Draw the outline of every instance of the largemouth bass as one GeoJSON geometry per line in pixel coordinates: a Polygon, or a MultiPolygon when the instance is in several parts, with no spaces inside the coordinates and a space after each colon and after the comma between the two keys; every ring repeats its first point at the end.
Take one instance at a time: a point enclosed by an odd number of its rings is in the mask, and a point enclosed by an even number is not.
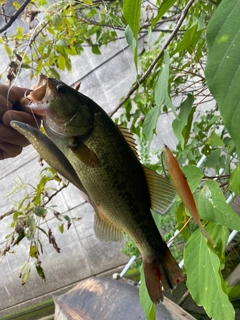
{"type": "Polygon", "coordinates": [[[166,244],[163,240],[156,226],[149,208],[160,214],[168,210],[174,200],[175,190],[171,183],[163,177],[142,165],[138,158],[135,142],[130,132],[122,127],[115,124],[102,108],[89,98],[58,80],[41,76],[39,83],[30,94],[29,99],[33,102],[24,109],[42,116],[44,128],[51,142],[46,142],[47,137],[41,138],[39,132],[28,125],[15,121],[11,123],[13,127],[25,136],[47,162],[81,190],[85,198],[93,207],[95,211],[94,229],[97,238],[103,241],[122,241],[124,232],[128,234],[135,243],[142,256],[146,285],[151,299],[155,304],[163,300],[162,285],[165,290],[172,289],[184,279],[184,275],[172,255],[166,244]],[[55,148],[57,148],[58,158],[57,162],[55,148]],[[73,170],[75,174],[68,174],[73,170]]]}

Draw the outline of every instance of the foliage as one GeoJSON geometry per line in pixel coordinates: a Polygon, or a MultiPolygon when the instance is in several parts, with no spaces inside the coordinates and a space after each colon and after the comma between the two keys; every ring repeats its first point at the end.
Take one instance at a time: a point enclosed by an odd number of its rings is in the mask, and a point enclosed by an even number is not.
{"type": "MultiPolygon", "coordinates": [[[[234,311],[229,299],[231,293],[239,290],[229,289],[224,281],[221,273],[225,265],[225,248],[230,229],[240,230],[240,220],[236,213],[226,202],[226,197],[232,192],[240,195],[239,170],[240,143],[238,128],[240,116],[239,101],[239,30],[240,0],[195,1],[189,0],[141,1],[62,1],[49,5],[43,0],[34,0],[27,8],[22,18],[25,22],[28,16],[28,33],[18,26],[14,34],[3,33],[0,42],[9,58],[9,63],[4,73],[11,83],[22,69],[28,69],[30,77],[37,76],[41,72],[52,77],[59,77],[59,71],[71,71],[71,56],[81,55],[85,48],[90,47],[95,55],[102,54],[103,48],[111,42],[115,42],[124,35],[133,52],[133,61],[138,73],[136,81],[113,111],[112,116],[119,108],[121,112],[115,121],[129,127],[132,132],[139,137],[141,161],[159,172],[163,171],[160,154],[162,150],[152,150],[151,145],[159,119],[165,115],[172,119],[172,129],[178,141],[175,153],[194,193],[200,216],[209,233],[216,242],[214,249],[191,222],[181,233],[187,242],[184,251],[185,268],[188,288],[195,302],[204,307],[209,317],[217,319],[234,319],[234,311]],[[142,45],[138,40],[140,35],[145,37],[146,41],[142,45]],[[205,159],[200,168],[196,167],[201,159],[205,159]],[[151,165],[153,155],[157,162],[151,165]]],[[[27,203],[26,209],[20,208],[14,219],[13,228],[17,226],[17,221],[23,222],[29,229],[24,234],[30,242],[30,256],[38,259],[37,243],[35,237],[35,230],[40,226],[34,221],[44,219],[45,209],[39,202],[33,206],[27,203]]],[[[155,319],[154,307],[148,299],[146,289],[142,280],[140,299],[148,319],[155,319]]],[[[188,213],[178,198],[176,204],[177,229],[181,229],[188,219],[188,213]]],[[[22,281],[26,280],[30,271],[29,261],[22,266],[22,281]]],[[[135,254],[136,249],[131,242],[128,249],[135,254]]]]}
{"type": "MultiPolygon", "coordinates": [[[[48,206],[48,204],[51,200],[54,197],[65,188],[66,188],[68,184],[64,184],[58,174],[51,168],[46,168],[41,171],[39,181],[36,187],[21,180],[20,177],[15,180],[15,184],[13,190],[7,195],[12,197],[15,193],[20,193],[22,197],[21,200],[13,200],[14,208],[7,213],[8,215],[12,214],[13,220],[11,224],[12,232],[6,235],[6,243],[4,248],[0,252],[0,256],[5,256],[8,252],[13,253],[16,245],[19,245],[25,238],[29,243],[29,252],[28,259],[24,263],[20,270],[20,277],[22,280],[22,285],[26,284],[31,272],[31,267],[30,260],[34,259],[36,270],[39,276],[45,281],[46,279],[44,271],[41,265],[40,255],[43,253],[43,246],[40,237],[40,233],[41,233],[48,238],[49,242],[58,253],[60,253],[60,249],[57,244],[51,229],[47,223],[50,213],[58,220],[60,233],[64,231],[64,220],[69,230],[73,220],[67,215],[62,215],[61,213],[57,212],[54,206],[48,206]],[[62,184],[61,188],[57,188],[50,183],[54,181],[62,184]],[[43,227],[45,221],[47,228],[43,227]]],[[[7,216],[6,215],[0,216],[0,220],[7,216]]]]}

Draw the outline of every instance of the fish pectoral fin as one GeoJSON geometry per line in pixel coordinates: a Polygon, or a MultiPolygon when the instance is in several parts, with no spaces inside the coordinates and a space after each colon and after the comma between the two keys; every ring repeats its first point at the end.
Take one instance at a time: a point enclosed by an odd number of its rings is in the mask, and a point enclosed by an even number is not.
{"type": "Polygon", "coordinates": [[[17,121],[11,121],[11,126],[25,137],[33,146],[39,154],[41,158],[42,158],[54,169],[65,178],[73,184],[78,188],[85,194],[87,193],[81,182],[74,169],[69,161],[59,148],[45,135],[40,131],[33,127],[27,124],[17,121]]]}
{"type": "Polygon", "coordinates": [[[86,165],[94,168],[101,167],[101,165],[100,161],[95,153],[91,150],[80,140],[76,138],[75,137],[73,144],[68,146],[77,157],[86,165]]]}
{"type": "Polygon", "coordinates": [[[128,128],[125,128],[121,125],[117,125],[117,126],[119,130],[122,134],[128,144],[137,158],[139,160],[140,160],[139,157],[137,149],[137,145],[133,135],[129,130],[128,128]]]}
{"type": "Polygon", "coordinates": [[[176,194],[175,188],[174,187],[169,180],[158,174],[154,171],[142,165],[147,182],[148,187],[151,200],[151,207],[154,212],[161,214],[165,214],[173,204],[176,194]]]}
{"type": "Polygon", "coordinates": [[[125,238],[124,237],[123,231],[108,220],[107,219],[103,214],[96,210],[94,221],[94,231],[97,238],[102,241],[121,241],[125,238]]]}

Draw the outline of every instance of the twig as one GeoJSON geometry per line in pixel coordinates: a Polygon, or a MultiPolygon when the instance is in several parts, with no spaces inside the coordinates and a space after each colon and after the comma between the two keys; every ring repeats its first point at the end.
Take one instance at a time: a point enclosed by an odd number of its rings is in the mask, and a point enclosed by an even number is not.
{"type": "Polygon", "coordinates": [[[150,74],[153,69],[157,63],[161,58],[162,57],[165,50],[171,42],[180,28],[188,12],[188,11],[194,2],[196,0],[190,0],[183,10],[178,21],[178,22],[175,27],[170,36],[163,47],[149,67],[146,71],[133,87],[132,87],[124,98],[120,103],[110,114],[108,115],[112,117],[119,109],[131,96],[139,87],[146,79],[150,74]]]}
{"type": "Polygon", "coordinates": [[[177,305],[181,306],[190,294],[188,289],[183,295],[179,301],[178,300],[177,305]]]}
{"type": "Polygon", "coordinates": [[[167,243],[168,244],[172,242],[179,234],[182,234],[180,233],[184,230],[182,229],[185,229],[187,225],[190,221],[192,218],[193,217],[189,217],[189,218],[178,232],[177,234],[170,239],[167,243]]]}
{"type": "Polygon", "coordinates": [[[65,184],[55,192],[49,196],[47,196],[48,199],[42,204],[40,205],[43,207],[45,207],[52,199],[53,198],[60,192],[69,185],[69,182],[68,182],[65,184]]]}
{"type": "Polygon", "coordinates": [[[3,18],[4,23],[7,23],[7,18],[6,20],[7,17],[5,13],[5,4],[2,4],[1,7],[2,13],[1,14],[3,18]]]}
{"type": "Polygon", "coordinates": [[[7,30],[13,23],[17,18],[23,11],[27,5],[32,1],[30,0],[26,0],[20,7],[10,18],[8,22],[1,28],[0,29],[0,33],[1,33],[7,30]]]}
{"type": "Polygon", "coordinates": [[[6,217],[12,214],[16,211],[14,207],[10,209],[7,211],[7,212],[0,216],[0,221],[6,217]]]}

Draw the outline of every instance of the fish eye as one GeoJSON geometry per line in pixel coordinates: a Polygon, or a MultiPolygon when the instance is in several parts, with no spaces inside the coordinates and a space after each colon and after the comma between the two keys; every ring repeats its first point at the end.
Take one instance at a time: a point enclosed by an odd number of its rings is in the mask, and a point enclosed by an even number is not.
{"type": "Polygon", "coordinates": [[[67,91],[66,90],[64,86],[65,85],[60,84],[59,83],[56,87],[57,92],[63,94],[67,91]]]}

